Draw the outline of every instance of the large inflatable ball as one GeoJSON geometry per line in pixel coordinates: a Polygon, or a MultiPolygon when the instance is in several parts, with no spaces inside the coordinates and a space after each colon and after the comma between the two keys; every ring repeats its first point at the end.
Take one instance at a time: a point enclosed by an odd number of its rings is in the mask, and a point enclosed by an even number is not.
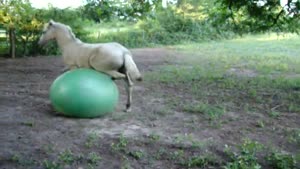
{"type": "Polygon", "coordinates": [[[67,116],[83,118],[91,118],[101,116],[114,111],[116,104],[117,104],[119,95],[117,86],[111,78],[107,75],[94,70],[88,69],[77,69],[66,72],[55,79],[53,83],[50,88],[50,100],[55,110],[67,116]]]}

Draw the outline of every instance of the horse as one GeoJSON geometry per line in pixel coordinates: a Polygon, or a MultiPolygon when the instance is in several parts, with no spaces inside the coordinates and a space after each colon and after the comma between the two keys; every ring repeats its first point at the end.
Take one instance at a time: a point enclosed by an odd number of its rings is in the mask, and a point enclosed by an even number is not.
{"type": "Polygon", "coordinates": [[[38,42],[38,44],[42,46],[46,44],[51,40],[55,40],[59,47],[62,52],[63,61],[66,67],[63,71],[79,68],[89,68],[106,74],[110,76],[113,80],[120,79],[124,79],[126,83],[127,100],[125,112],[131,111],[132,93],[132,89],[134,84],[132,80],[142,81],[142,77],[140,72],[137,67],[133,59],[130,51],[122,45],[118,43],[114,42],[108,43],[96,43],[92,44],[83,42],[75,36],[70,26],[51,20],[44,26],[43,32],[38,42]]]}

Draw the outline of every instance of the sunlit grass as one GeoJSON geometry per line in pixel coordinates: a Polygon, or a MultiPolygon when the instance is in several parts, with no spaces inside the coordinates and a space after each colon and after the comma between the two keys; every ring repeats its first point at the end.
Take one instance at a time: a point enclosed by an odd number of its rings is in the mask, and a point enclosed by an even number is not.
{"type": "MultiPolygon", "coordinates": [[[[293,44],[299,43],[300,38],[293,36],[289,39],[266,41],[257,40],[265,36],[267,38],[269,35],[259,36],[251,36],[240,39],[227,40],[216,42],[209,42],[174,46],[173,48],[179,51],[183,56],[176,60],[174,65],[164,66],[154,72],[147,74],[148,78],[174,88],[179,88],[182,90],[176,90],[171,98],[176,100],[177,96],[191,98],[195,102],[189,110],[199,110],[199,104],[203,103],[216,106],[223,107],[227,110],[232,111],[243,111],[247,112],[252,111],[270,113],[275,110],[279,112],[300,112],[300,108],[298,104],[300,101],[300,56],[299,58],[300,48],[293,44]]],[[[187,110],[183,105],[188,104],[182,101],[177,104],[177,109],[187,110]]]]}
{"type": "Polygon", "coordinates": [[[278,40],[269,40],[263,41],[260,39],[273,39],[278,36],[275,34],[268,35],[264,35],[248,36],[241,38],[231,40],[227,40],[215,42],[209,42],[197,44],[178,45],[174,48],[188,53],[187,61],[191,61],[201,63],[206,63],[208,62],[216,64],[222,64],[224,68],[233,67],[241,67],[241,66],[245,69],[251,69],[260,73],[264,73],[266,74],[282,72],[293,74],[294,73],[300,73],[300,59],[299,55],[300,51],[300,36],[294,35],[289,34],[285,36],[281,34],[278,40]],[[192,51],[196,54],[191,54],[192,51]]]}
{"type": "Polygon", "coordinates": [[[138,31],[137,25],[135,23],[115,21],[116,22],[107,22],[103,23],[93,24],[85,28],[88,32],[90,32],[89,36],[95,38],[99,38],[100,36],[107,35],[115,33],[119,33],[132,31],[134,30],[138,31]]]}

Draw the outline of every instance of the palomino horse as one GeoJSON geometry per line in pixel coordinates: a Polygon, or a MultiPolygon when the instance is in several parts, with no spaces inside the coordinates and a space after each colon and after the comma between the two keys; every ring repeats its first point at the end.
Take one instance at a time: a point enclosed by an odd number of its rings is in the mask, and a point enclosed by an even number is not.
{"type": "Polygon", "coordinates": [[[42,35],[39,40],[39,44],[42,45],[46,44],[49,40],[56,40],[57,43],[62,52],[63,60],[65,64],[67,69],[86,68],[94,69],[100,72],[106,73],[114,79],[125,79],[127,86],[127,98],[126,111],[131,111],[132,94],[133,80],[141,81],[142,77],[134,61],[133,61],[131,52],[119,43],[105,43],[91,44],[85,43],[75,37],[70,27],[61,23],[50,20],[45,26],[42,35]]]}

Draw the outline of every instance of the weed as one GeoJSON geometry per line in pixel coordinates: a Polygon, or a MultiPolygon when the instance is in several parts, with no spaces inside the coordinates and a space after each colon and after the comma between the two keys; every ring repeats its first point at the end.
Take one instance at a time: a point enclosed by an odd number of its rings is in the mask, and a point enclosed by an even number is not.
{"type": "Polygon", "coordinates": [[[93,152],[92,152],[88,154],[87,159],[89,164],[95,165],[102,159],[97,153],[93,152]]]}
{"type": "Polygon", "coordinates": [[[275,118],[279,117],[280,116],[280,112],[274,111],[272,111],[269,113],[270,117],[275,118]]]}
{"type": "Polygon", "coordinates": [[[21,122],[22,125],[30,127],[33,127],[35,123],[32,121],[27,121],[25,122],[21,122]]]}
{"type": "Polygon", "coordinates": [[[150,141],[153,142],[159,141],[160,137],[159,135],[155,134],[150,134],[149,137],[150,141]]]}
{"type": "Polygon", "coordinates": [[[154,154],[154,158],[157,160],[158,160],[165,156],[167,153],[168,151],[164,148],[163,147],[159,148],[159,150],[154,154]]]}
{"type": "Polygon", "coordinates": [[[203,156],[193,156],[189,158],[187,162],[184,163],[184,165],[190,168],[192,167],[207,168],[208,168],[208,166],[216,165],[217,163],[217,159],[214,157],[210,155],[207,155],[203,156]]]}
{"type": "Polygon", "coordinates": [[[118,142],[116,143],[112,143],[111,146],[112,150],[116,151],[120,151],[125,152],[126,150],[126,149],[128,142],[127,138],[124,137],[124,135],[121,135],[119,138],[118,142]]]}
{"type": "Polygon", "coordinates": [[[18,153],[14,154],[11,158],[11,161],[19,165],[26,166],[31,166],[35,164],[35,161],[30,158],[31,159],[25,159],[19,154],[18,153]]]}
{"type": "Polygon", "coordinates": [[[48,154],[50,154],[54,152],[55,150],[55,145],[51,144],[46,144],[42,146],[42,149],[48,154]]]}
{"type": "Polygon", "coordinates": [[[171,160],[182,161],[184,157],[184,152],[185,154],[184,150],[177,150],[170,153],[170,158],[171,160]]]}
{"type": "Polygon", "coordinates": [[[273,169],[295,169],[296,167],[296,161],[295,157],[289,154],[285,154],[280,152],[273,152],[266,158],[271,167],[273,167],[273,169]]]}
{"type": "Polygon", "coordinates": [[[54,161],[44,160],[43,163],[43,167],[46,169],[62,169],[61,165],[58,163],[54,161]]]}
{"type": "Polygon", "coordinates": [[[12,161],[18,163],[21,161],[21,158],[19,154],[14,154],[11,158],[12,161]]]}
{"type": "Polygon", "coordinates": [[[85,145],[86,147],[91,148],[93,146],[95,146],[97,141],[99,137],[97,134],[98,133],[90,133],[88,136],[87,141],[86,139],[85,145]]]}
{"type": "Polygon", "coordinates": [[[264,128],[265,126],[265,124],[263,120],[258,120],[257,122],[257,126],[261,128],[264,128]]]}
{"type": "Polygon", "coordinates": [[[231,162],[228,162],[224,168],[227,169],[259,169],[262,167],[261,166],[257,161],[257,152],[261,150],[263,147],[262,145],[256,142],[246,139],[243,144],[239,147],[240,153],[238,153],[232,152],[228,146],[225,147],[225,151],[229,156],[231,158],[231,162]]]}
{"type": "Polygon", "coordinates": [[[133,166],[132,168],[130,162],[126,156],[123,156],[122,164],[121,169],[133,169],[133,166]]]}
{"type": "Polygon", "coordinates": [[[66,150],[59,154],[59,159],[63,162],[69,164],[73,163],[75,160],[75,156],[70,149],[66,149],[66,150]]]}
{"type": "Polygon", "coordinates": [[[295,144],[300,145],[300,129],[287,129],[287,138],[290,143],[297,143],[295,144]]]}
{"type": "Polygon", "coordinates": [[[131,151],[127,154],[133,157],[138,160],[145,156],[144,152],[140,150],[136,150],[138,151],[131,151]]]}

